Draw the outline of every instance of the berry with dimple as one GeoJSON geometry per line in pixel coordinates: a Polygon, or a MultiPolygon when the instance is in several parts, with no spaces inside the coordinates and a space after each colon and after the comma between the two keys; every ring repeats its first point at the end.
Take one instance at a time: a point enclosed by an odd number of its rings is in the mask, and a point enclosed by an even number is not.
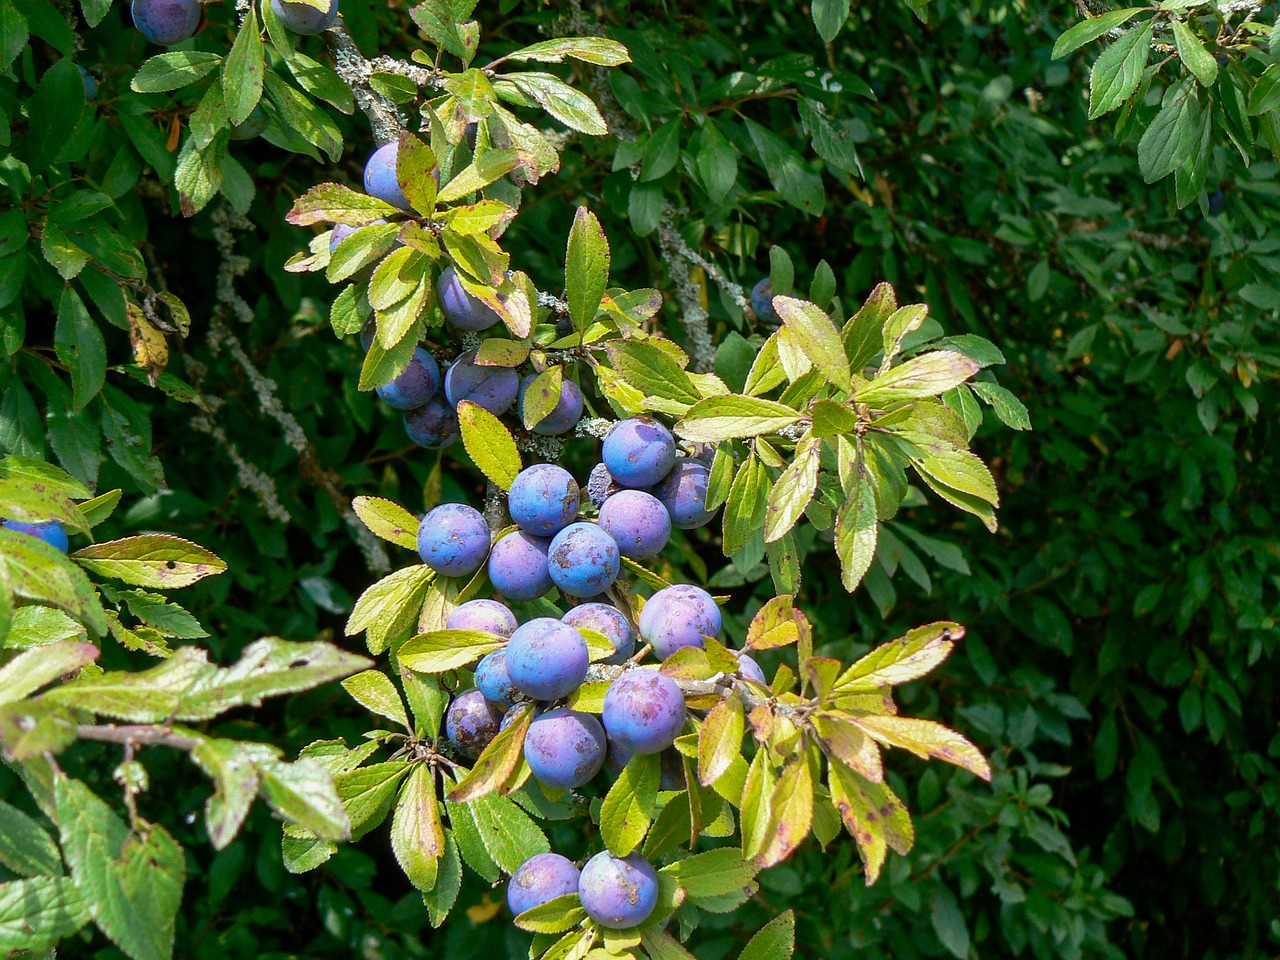
{"type": "Polygon", "coordinates": [[[605,733],[599,721],[592,715],[565,708],[558,708],[544,713],[532,720],[524,742],[524,756],[534,777],[546,786],[558,789],[570,789],[582,786],[595,777],[602,767],[606,751],[605,733]]]}
{"type": "Polygon", "coordinates": [[[133,0],[130,8],[135,27],[150,42],[166,46],[179,43],[192,37],[199,26],[201,17],[201,6],[198,0],[133,0]]]}
{"type": "Polygon", "coordinates": [[[472,688],[456,696],[447,710],[445,721],[446,734],[449,740],[461,753],[472,759],[478,757],[499,732],[503,712],[502,708],[488,700],[479,689],[472,688]]]}
{"type": "Polygon", "coordinates": [[[533,465],[521,471],[512,483],[508,497],[508,506],[512,519],[524,530],[537,536],[553,536],[570,524],[577,515],[580,503],[579,485],[568,471],[556,465],[543,463],[533,465]]]}
{"type": "Polygon", "coordinates": [[[560,590],[570,596],[584,598],[602,593],[615,583],[620,570],[621,556],[617,542],[597,525],[579,521],[563,529],[552,539],[548,555],[548,565],[551,579],[560,590]]]}
{"type": "Polygon", "coordinates": [[[614,647],[616,653],[601,662],[608,665],[620,665],[633,655],[636,644],[635,635],[625,616],[617,609],[604,603],[591,602],[579,604],[567,611],[560,620],[565,623],[580,629],[592,630],[606,637],[614,647]]]}
{"type": "Polygon", "coordinates": [[[485,330],[500,322],[501,316],[487,305],[466,290],[458,279],[454,267],[450,266],[443,270],[437,283],[437,298],[441,311],[449,323],[462,330],[475,331],[485,330]]]}
{"type": "Polygon", "coordinates": [[[714,512],[706,510],[706,501],[710,470],[701,460],[683,459],[678,461],[665,478],[653,488],[652,492],[667,510],[673,526],[682,529],[693,529],[706,525],[715,516],[714,512]]]}
{"type": "Polygon", "coordinates": [[[601,508],[609,496],[623,489],[613,478],[604,463],[598,463],[591,469],[586,489],[589,500],[597,509],[601,508]]]}
{"type": "Polygon", "coordinates": [[[609,738],[633,753],[647,754],[659,752],[672,745],[684,726],[686,711],[684,698],[676,682],[653,669],[631,669],[612,682],[604,698],[602,721],[609,738]]]}
{"type": "Polygon", "coordinates": [[[400,209],[411,210],[412,206],[399,184],[397,177],[398,141],[391,141],[377,148],[369,157],[364,168],[363,181],[366,193],[400,209]]]}
{"type": "Polygon", "coordinates": [[[619,492],[608,498],[599,510],[598,525],[616,541],[623,556],[638,560],[649,559],[660,554],[670,537],[672,527],[668,511],[658,499],[644,491],[628,489],[619,492]]]}
{"type": "Polygon", "coordinates": [[[518,915],[562,896],[576,893],[578,888],[579,870],[570,860],[556,853],[544,853],[536,855],[523,863],[512,876],[507,886],[507,903],[513,914],[518,915]]]}
{"type": "Polygon", "coordinates": [[[497,416],[507,412],[516,402],[519,386],[519,374],[512,368],[476,364],[477,351],[472,350],[460,355],[449,368],[444,379],[445,394],[450,403],[456,407],[463,399],[473,402],[497,416]]]}
{"type": "Polygon", "coordinates": [[[406,369],[390,382],[376,389],[377,395],[393,409],[404,411],[416,409],[428,403],[440,387],[440,372],[435,358],[424,348],[416,347],[406,369]]]}
{"type": "Polygon", "coordinates": [[[66,554],[69,548],[69,537],[60,522],[54,520],[35,522],[27,522],[14,519],[4,520],[2,526],[15,533],[25,534],[40,540],[57,550],[66,554]]]}
{"type": "Polygon", "coordinates": [[[456,413],[441,396],[437,395],[432,397],[422,406],[406,412],[403,417],[406,433],[411,441],[417,445],[429,449],[445,449],[459,439],[459,426],[456,413]]]}
{"type": "Polygon", "coordinates": [[[506,710],[514,703],[522,698],[521,692],[512,682],[506,666],[507,650],[496,650],[482,658],[476,667],[474,677],[476,685],[486,699],[506,710]]]}
{"type": "Polygon", "coordinates": [[[425,515],[419,525],[417,536],[418,551],[423,562],[444,576],[465,576],[475,572],[483,563],[490,547],[490,531],[482,514],[466,504],[447,503],[435,507],[425,515]]]}
{"type": "Polygon", "coordinates": [[[605,851],[591,858],[582,869],[578,890],[582,906],[590,918],[603,927],[611,929],[625,929],[637,926],[647,920],[656,908],[659,890],[657,874],[651,864],[638,853],[619,859],[605,851]]]}
{"type": "Polygon", "coordinates": [[[589,652],[582,635],[574,628],[555,619],[543,617],[531,620],[520,626],[513,634],[506,649],[505,666],[512,684],[524,694],[536,700],[551,701],[567,696],[581,685],[589,669],[589,652]]]}
{"type": "Polygon", "coordinates": [[[757,282],[752,291],[751,296],[752,307],[758,319],[765,324],[775,326],[780,324],[781,320],[774,307],[772,301],[774,295],[770,277],[766,277],[757,282]]]}
{"type": "Polygon", "coordinates": [[[330,28],[336,20],[338,12],[338,0],[331,0],[327,9],[321,10],[303,3],[286,0],[272,0],[272,8],[284,26],[292,32],[302,35],[316,35],[330,28]]]}
{"type": "Polygon", "coordinates": [[[743,678],[767,687],[769,683],[763,670],[751,655],[741,652],[735,652],[739,665],[738,672],[743,678]]]}
{"type": "MultiPolygon", "coordinates": [[[[581,418],[584,406],[583,394],[577,384],[570,380],[564,380],[561,385],[560,394],[552,411],[530,428],[533,433],[546,436],[557,436],[568,432],[573,429],[581,418]]],[[[525,405],[529,390],[537,377],[531,374],[522,381],[518,399],[518,413],[523,423],[525,405]]]]}
{"type": "Polygon", "coordinates": [[[450,614],[446,623],[446,629],[471,630],[489,633],[508,639],[519,625],[514,614],[503,604],[491,599],[476,599],[465,602],[454,609],[450,614]]]}
{"type": "Polygon", "coordinates": [[[722,627],[722,617],[719,609],[711,595],[701,588],[686,583],[666,587],[656,592],[643,607],[638,623],[641,639],[652,646],[656,655],[664,660],[680,649],[692,646],[703,648],[705,636],[717,637],[722,627]]]}
{"type": "Polygon", "coordinates": [[[602,459],[614,479],[623,486],[633,488],[649,487],[661,481],[676,463],[677,453],[674,437],[664,425],[651,417],[632,417],[616,424],[605,438],[602,448],[602,459]]]}
{"type": "Polygon", "coordinates": [[[488,572],[492,587],[506,599],[519,602],[535,600],[549,592],[553,585],[549,572],[548,559],[549,539],[537,537],[522,531],[517,531],[504,537],[495,544],[490,554],[488,572]]]}

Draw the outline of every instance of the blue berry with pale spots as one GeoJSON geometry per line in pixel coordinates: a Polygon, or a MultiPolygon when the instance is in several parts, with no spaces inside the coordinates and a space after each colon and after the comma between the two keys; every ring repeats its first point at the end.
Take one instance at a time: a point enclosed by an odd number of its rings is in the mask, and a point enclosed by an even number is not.
{"type": "Polygon", "coordinates": [[[581,873],[578,890],[582,907],[596,924],[609,929],[627,929],[639,925],[650,917],[657,905],[659,891],[658,878],[652,865],[638,853],[619,859],[605,850],[588,860],[581,873]]]}
{"type": "Polygon", "coordinates": [[[693,646],[701,648],[705,646],[704,636],[717,637],[722,629],[722,615],[712,596],[701,588],[688,584],[679,584],[666,587],[656,592],[644,605],[638,623],[641,639],[653,647],[655,655],[664,660],[680,649],[693,646]]]}
{"type": "Polygon", "coordinates": [[[443,449],[449,447],[459,439],[459,426],[456,411],[438,394],[431,398],[422,406],[406,412],[403,419],[406,433],[410,440],[417,445],[429,449],[443,449]]]}
{"type": "Polygon", "coordinates": [[[633,417],[619,422],[610,431],[603,442],[602,460],[615,480],[624,487],[635,488],[649,487],[661,481],[676,463],[677,453],[674,437],[664,425],[651,417],[633,417]]]}
{"type": "Polygon", "coordinates": [[[503,649],[492,652],[480,660],[475,670],[475,684],[487,700],[505,710],[511,707],[516,702],[525,698],[512,681],[506,666],[507,651],[503,649]]]}
{"type": "Polygon", "coordinates": [[[438,391],[440,384],[440,374],[437,362],[427,350],[421,347],[416,347],[408,365],[398,376],[389,383],[377,388],[375,392],[388,406],[401,411],[417,409],[428,403],[438,391]]]}
{"type": "Polygon", "coordinates": [[[446,622],[446,629],[472,630],[493,634],[508,640],[519,624],[513,612],[503,604],[491,599],[476,599],[465,602],[454,609],[450,614],[446,622]]]}
{"type": "Polygon", "coordinates": [[[458,280],[454,266],[449,266],[443,270],[437,283],[437,298],[441,311],[448,322],[458,329],[469,331],[481,331],[491,328],[501,321],[500,315],[490,307],[467,291],[458,280]]]}
{"type": "Polygon", "coordinates": [[[456,696],[446,712],[445,725],[447,738],[462,754],[472,759],[478,757],[499,732],[503,712],[502,708],[487,700],[479,689],[472,688],[456,696]]]}
{"type": "Polygon", "coordinates": [[[715,513],[706,509],[706,501],[710,470],[703,461],[695,459],[680,459],[665,478],[653,488],[652,492],[667,510],[673,526],[680,529],[694,529],[705,525],[714,518],[715,513]]]}
{"type": "Polygon", "coordinates": [[[473,350],[463,354],[454,361],[445,374],[444,387],[447,400],[456,407],[463,399],[472,402],[497,416],[504,414],[516,403],[519,387],[519,376],[514,369],[504,367],[481,365],[476,362],[477,352],[473,350]]]}
{"type": "Polygon", "coordinates": [[[578,514],[580,503],[580,491],[577,482],[568,471],[556,465],[543,463],[533,465],[521,471],[512,483],[508,497],[508,506],[512,518],[523,530],[537,536],[551,537],[558,533],[571,523],[578,514]]]}
{"type": "Polygon", "coordinates": [[[500,539],[491,552],[488,567],[488,573],[493,589],[509,601],[526,602],[541,598],[553,588],[548,562],[549,539],[534,536],[524,531],[517,531],[500,539]]]}
{"type": "Polygon", "coordinates": [[[618,544],[608,533],[595,524],[579,521],[563,529],[552,539],[548,554],[548,568],[553,583],[566,595],[579,598],[592,597],[605,592],[617,579],[621,566],[621,555],[618,544]]]}
{"type": "Polygon", "coordinates": [[[586,784],[598,774],[603,765],[607,747],[604,731],[599,721],[592,715],[564,708],[558,708],[544,713],[532,720],[524,744],[524,756],[534,777],[544,785],[556,789],[573,789],[586,784]]]}
{"type": "Polygon", "coordinates": [[[672,526],[668,511],[658,499],[645,491],[628,489],[619,492],[608,498],[599,510],[598,525],[616,541],[622,556],[637,560],[649,559],[659,555],[668,542],[671,534],[672,526]]]}
{"type": "Polygon", "coordinates": [[[565,857],[554,853],[537,854],[523,863],[511,877],[507,890],[507,903],[513,914],[518,915],[563,896],[577,893],[579,876],[579,869],[565,857]]]}
{"type": "MultiPolygon", "coordinates": [[[[366,193],[402,210],[412,210],[412,206],[399,184],[397,177],[398,142],[392,141],[379,147],[371,154],[366,163],[363,174],[363,182],[366,193]]],[[[279,0],[272,0],[273,4],[279,0]]]]}
{"type": "Polygon", "coordinates": [[[425,515],[420,523],[417,535],[418,552],[423,562],[442,575],[452,577],[467,576],[479,569],[489,551],[490,543],[490,531],[482,514],[466,504],[447,503],[435,507],[425,515]]]}
{"type": "Polygon", "coordinates": [[[531,620],[517,628],[506,648],[505,667],[511,682],[520,692],[535,700],[552,701],[568,696],[582,684],[589,669],[589,653],[584,639],[576,629],[555,619],[542,617],[531,620]]]}
{"type": "Polygon", "coordinates": [[[609,738],[631,752],[638,754],[658,753],[672,745],[685,725],[686,705],[682,694],[675,681],[650,668],[628,670],[612,682],[604,698],[602,721],[609,738]]]}
{"type": "Polygon", "coordinates": [[[562,616],[561,621],[576,628],[592,630],[606,637],[614,647],[615,653],[602,662],[608,665],[622,665],[634,654],[636,643],[635,635],[626,617],[616,608],[600,602],[586,602],[573,607],[562,616]]]}

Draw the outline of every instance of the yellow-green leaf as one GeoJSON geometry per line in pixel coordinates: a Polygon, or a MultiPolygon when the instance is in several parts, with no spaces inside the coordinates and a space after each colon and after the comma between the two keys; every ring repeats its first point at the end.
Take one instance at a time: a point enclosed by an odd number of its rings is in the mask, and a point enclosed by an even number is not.
{"type": "Polygon", "coordinates": [[[498,418],[481,406],[468,400],[458,403],[457,412],[462,439],[466,450],[484,475],[504,491],[509,489],[522,468],[522,461],[514,439],[509,431],[498,418]]]}

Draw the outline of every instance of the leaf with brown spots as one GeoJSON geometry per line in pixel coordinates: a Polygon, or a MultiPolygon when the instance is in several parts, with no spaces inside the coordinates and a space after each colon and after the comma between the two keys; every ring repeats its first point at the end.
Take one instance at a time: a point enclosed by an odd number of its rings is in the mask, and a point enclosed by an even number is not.
{"type": "Polygon", "coordinates": [[[728,771],[735,758],[741,755],[744,729],[744,712],[741,698],[736,691],[722,699],[709,713],[703,723],[699,735],[698,765],[700,782],[705,786],[711,786],[728,771]]]}
{"type": "Polygon", "coordinates": [[[807,750],[802,750],[791,757],[774,787],[770,803],[771,811],[764,849],[754,860],[762,867],[774,866],[788,857],[808,835],[812,824],[814,794],[812,777],[807,750]]]}
{"type": "Polygon", "coordinates": [[[966,769],[985,780],[991,781],[991,770],[987,761],[974,745],[961,735],[933,721],[892,716],[864,716],[852,721],[870,736],[882,744],[905,749],[922,758],[937,758],[966,769]]]}
{"type": "Polygon", "coordinates": [[[930,672],[947,659],[956,644],[965,634],[964,628],[954,622],[942,621],[915,628],[902,637],[879,646],[851,666],[839,679],[834,689],[835,694],[864,693],[916,679],[930,672]]]}
{"type": "Polygon", "coordinates": [[[883,765],[879,748],[875,742],[858,728],[849,717],[830,713],[819,713],[812,719],[820,742],[832,763],[841,763],[873,782],[883,782],[883,765]]]}
{"type": "Polygon", "coordinates": [[[90,545],[70,555],[81,565],[96,574],[140,586],[163,589],[185,587],[207,577],[225,572],[227,564],[210,551],[194,543],[172,535],[146,534],[90,545]]]}
{"type": "Polygon", "coordinates": [[[416,534],[419,522],[409,511],[389,499],[367,496],[358,496],[353,500],[352,505],[358,517],[370,531],[380,538],[410,550],[417,550],[416,534]]]}
{"type": "Polygon", "coordinates": [[[483,752],[471,770],[448,795],[447,799],[454,803],[467,800],[495,791],[505,793],[517,786],[513,775],[518,774],[523,752],[524,739],[533,718],[533,707],[528,704],[508,726],[506,730],[500,732],[483,752]]]}

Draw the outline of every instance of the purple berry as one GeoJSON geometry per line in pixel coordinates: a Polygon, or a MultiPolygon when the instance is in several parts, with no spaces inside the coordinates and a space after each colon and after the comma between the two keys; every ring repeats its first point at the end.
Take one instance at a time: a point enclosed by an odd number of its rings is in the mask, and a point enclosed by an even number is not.
{"type": "Polygon", "coordinates": [[[293,2],[286,0],[271,0],[272,8],[283,25],[292,32],[302,35],[317,35],[330,28],[336,20],[338,12],[338,0],[331,0],[327,10],[320,10],[303,3],[293,2]]]}
{"type": "Polygon", "coordinates": [[[518,622],[512,612],[503,604],[490,599],[476,599],[464,603],[455,608],[449,616],[446,623],[446,629],[471,630],[493,634],[508,639],[518,626],[518,622]]]}
{"type": "MultiPolygon", "coordinates": [[[[329,247],[331,256],[335,253],[339,245],[347,238],[364,228],[351,226],[344,224],[336,224],[332,230],[329,247]]],[[[371,331],[376,331],[376,319],[372,318],[365,324],[371,331]]],[[[370,226],[377,224],[385,224],[389,222],[383,218],[378,218],[365,225],[370,226]]],[[[393,243],[391,249],[393,250],[403,246],[403,242],[397,239],[393,243]]],[[[372,334],[364,345],[366,350],[372,340],[372,334]]]]}
{"type": "Polygon", "coordinates": [[[375,392],[391,408],[403,411],[416,409],[428,403],[436,393],[440,384],[440,374],[438,364],[432,355],[423,347],[416,347],[409,363],[405,370],[389,383],[377,388],[375,392]]]}
{"type": "Polygon", "coordinates": [[[684,726],[686,707],[683,696],[676,682],[652,669],[630,669],[611,684],[605,695],[602,720],[609,737],[631,752],[645,754],[657,753],[672,745],[684,726]]]}
{"type": "Polygon", "coordinates": [[[699,460],[683,459],[678,461],[663,481],[653,488],[653,493],[667,509],[674,527],[682,529],[693,529],[706,525],[716,514],[706,509],[706,498],[710,472],[706,464],[699,460]]]}
{"type": "Polygon", "coordinates": [[[425,515],[420,523],[417,535],[418,551],[423,562],[442,575],[453,577],[471,575],[482,565],[490,547],[490,531],[482,514],[466,504],[447,503],[435,507],[425,515]]]}
{"type": "MultiPolygon", "coordinates": [[[[532,432],[543,436],[557,436],[568,432],[576,426],[582,415],[584,404],[583,394],[577,384],[570,380],[564,380],[561,387],[560,396],[553,410],[532,427],[532,432]]],[[[536,375],[531,375],[522,380],[518,401],[518,410],[522,421],[526,393],[536,379],[536,375]]]]}
{"type": "Polygon", "coordinates": [[[490,555],[488,569],[489,577],[494,589],[506,599],[519,602],[535,600],[550,591],[553,585],[549,574],[547,557],[550,540],[536,537],[523,531],[518,531],[504,537],[495,544],[490,555]]]}
{"type": "Polygon", "coordinates": [[[519,375],[511,368],[476,364],[477,351],[473,350],[463,354],[450,366],[445,376],[444,389],[449,402],[456,407],[460,401],[467,400],[477,404],[497,416],[507,412],[516,402],[519,386],[519,375]]]}
{"type": "Polygon", "coordinates": [[[650,417],[632,417],[616,424],[605,438],[602,449],[602,459],[614,479],[622,486],[633,488],[649,487],[661,481],[676,463],[676,447],[673,435],[663,424],[650,417]]]}
{"type": "Polygon", "coordinates": [[[136,28],[147,40],[155,44],[168,46],[187,40],[195,34],[201,19],[201,6],[198,0],[132,0],[131,13],[136,28]]]}
{"type": "Polygon", "coordinates": [[[590,629],[605,636],[614,646],[616,653],[602,662],[609,665],[620,665],[633,655],[636,646],[635,636],[627,619],[618,609],[603,603],[594,602],[580,604],[567,611],[562,618],[562,622],[580,629],[590,629]]]}
{"type": "Polygon", "coordinates": [[[672,530],[670,515],[658,499],[644,491],[628,489],[619,492],[608,498],[599,510],[598,525],[616,541],[623,556],[639,561],[657,556],[667,544],[672,530]]]}
{"type": "MultiPolygon", "coordinates": [[[[391,141],[377,148],[369,157],[364,168],[363,181],[366,193],[400,209],[412,211],[412,206],[400,187],[397,176],[398,141],[391,141]]],[[[271,0],[275,5],[279,0],[271,0]]]]}
{"type": "Polygon", "coordinates": [[[511,682],[517,689],[532,699],[546,701],[556,700],[569,695],[583,683],[589,667],[589,653],[584,639],[576,629],[552,618],[536,618],[520,626],[512,636],[506,649],[505,667],[511,682]]]}
{"type": "Polygon", "coordinates": [[[501,318],[493,309],[466,291],[457,277],[453,265],[443,270],[437,283],[437,297],[440,308],[447,321],[459,329],[471,331],[483,331],[499,323],[501,318]]]}
{"type": "Polygon", "coordinates": [[[26,522],[14,519],[8,519],[1,524],[4,528],[16,533],[25,534],[40,540],[62,553],[66,553],[69,548],[69,538],[64,528],[58,521],[26,522]]]}
{"type": "Polygon", "coordinates": [[[544,713],[532,721],[524,742],[524,755],[534,777],[546,786],[557,789],[572,789],[588,783],[602,768],[606,751],[605,733],[595,716],[565,708],[558,708],[544,713]]]}
{"type": "Polygon", "coordinates": [[[592,468],[587,485],[587,494],[590,501],[597,509],[601,508],[608,497],[623,489],[613,478],[604,463],[598,463],[592,468]]]}
{"type": "Polygon", "coordinates": [[[472,688],[456,696],[447,710],[445,721],[446,734],[449,740],[461,753],[472,759],[478,757],[499,732],[503,709],[488,701],[478,689],[472,688]]]}
{"type": "Polygon", "coordinates": [[[474,676],[476,685],[486,699],[504,710],[523,698],[520,690],[513,685],[506,667],[506,649],[492,652],[481,659],[476,668],[474,676]]]}
{"type": "Polygon", "coordinates": [[[568,471],[556,465],[543,463],[530,466],[518,474],[509,490],[508,507],[512,518],[523,530],[538,536],[554,536],[572,522],[577,515],[580,502],[579,486],[568,471]]]}
{"type": "Polygon", "coordinates": [[[578,890],[582,906],[589,916],[599,925],[611,929],[625,929],[637,926],[649,918],[657,905],[659,886],[655,869],[639,854],[633,854],[625,858],[616,858],[605,850],[590,859],[581,872],[578,890]]]}
{"type": "Polygon", "coordinates": [[[451,445],[459,439],[459,430],[457,417],[455,412],[441,396],[437,395],[429,399],[425,405],[404,413],[404,422],[406,433],[413,443],[428,449],[443,449],[451,445]]]}
{"type": "Polygon", "coordinates": [[[763,670],[751,656],[742,652],[735,652],[739,665],[738,671],[741,677],[767,687],[769,683],[763,670]]]}
{"type": "Polygon", "coordinates": [[[507,709],[503,716],[499,726],[499,732],[504,731],[519,716],[521,708],[526,705],[523,703],[518,703],[507,709]]]}
{"type": "Polygon", "coordinates": [[[602,593],[615,583],[620,570],[621,559],[618,544],[611,536],[594,523],[577,522],[563,529],[552,539],[548,555],[548,566],[551,578],[557,587],[568,596],[584,598],[602,593]]]}
{"type": "Polygon", "coordinates": [[[757,317],[762,323],[775,326],[780,324],[781,320],[773,306],[772,301],[774,295],[770,277],[764,277],[754,287],[751,294],[752,307],[757,317]]]}
{"type": "Polygon", "coordinates": [[[579,870],[570,860],[556,853],[543,853],[535,856],[524,862],[511,877],[507,890],[507,903],[513,914],[518,915],[562,896],[578,893],[579,870]]]}
{"type": "Polygon", "coordinates": [[[722,616],[712,596],[701,588],[686,583],[663,588],[655,593],[643,607],[639,620],[639,629],[642,640],[652,645],[657,656],[664,660],[680,649],[691,646],[704,647],[704,636],[718,636],[722,627],[722,616]]]}

